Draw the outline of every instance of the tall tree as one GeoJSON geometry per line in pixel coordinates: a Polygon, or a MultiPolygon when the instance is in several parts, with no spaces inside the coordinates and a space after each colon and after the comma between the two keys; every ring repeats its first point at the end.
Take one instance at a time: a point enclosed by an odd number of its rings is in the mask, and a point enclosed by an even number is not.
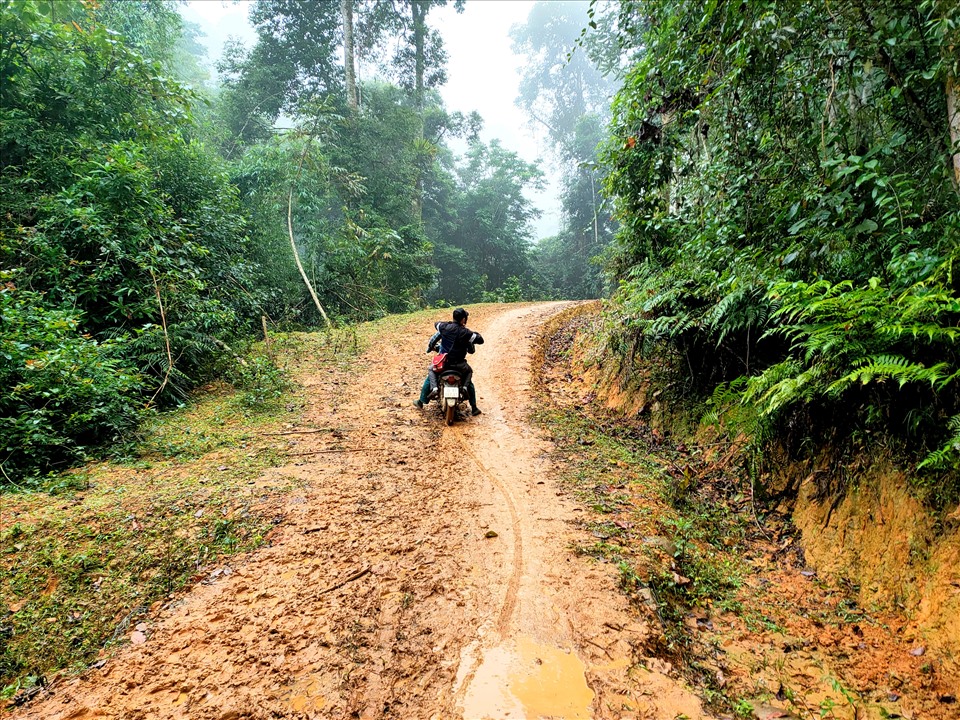
{"type": "Polygon", "coordinates": [[[341,0],[341,13],[343,29],[343,34],[345,81],[347,104],[351,111],[356,111],[358,107],[355,62],[353,8],[353,0],[341,0]]]}
{"type": "Polygon", "coordinates": [[[250,21],[257,33],[257,42],[249,52],[240,52],[236,49],[225,57],[223,65],[229,89],[238,91],[246,105],[253,107],[275,119],[280,112],[295,113],[298,107],[328,96],[344,99],[345,73],[338,56],[342,40],[342,20],[341,7],[333,2],[304,3],[297,0],[257,0],[250,7],[250,21]]]}
{"type": "Polygon", "coordinates": [[[525,62],[517,103],[527,114],[535,130],[546,135],[553,151],[551,155],[561,170],[563,186],[561,201],[564,222],[560,232],[535,255],[541,270],[559,294],[569,297],[598,297],[603,291],[604,284],[599,267],[594,261],[612,239],[613,227],[600,195],[602,178],[597,162],[597,146],[603,136],[602,130],[609,116],[609,103],[615,86],[598,68],[587,53],[588,43],[581,42],[584,30],[590,20],[588,2],[551,3],[541,2],[533,6],[525,23],[512,27],[513,51],[524,56],[525,62]]]}
{"type": "MultiPolygon", "coordinates": [[[[443,84],[446,80],[445,66],[446,54],[440,33],[427,25],[427,17],[432,9],[446,6],[449,0],[400,0],[398,5],[390,5],[395,9],[391,24],[404,35],[405,44],[399,47],[392,60],[401,85],[412,90],[416,110],[423,112],[424,107],[425,91],[443,84]]],[[[466,0],[454,0],[454,8],[462,13],[466,0]]]]}
{"type": "Polygon", "coordinates": [[[578,124],[585,115],[594,114],[602,121],[609,116],[610,101],[616,89],[614,83],[599,70],[585,50],[577,44],[589,19],[588,14],[589,2],[568,2],[562,3],[538,2],[531,10],[526,22],[511,28],[514,52],[526,57],[517,102],[535,124],[546,130],[558,157],[578,161],[593,159],[592,151],[587,158],[576,152],[577,146],[572,141],[578,124]]]}
{"type": "Polygon", "coordinates": [[[937,18],[936,25],[939,29],[945,69],[945,80],[947,119],[952,156],[954,187],[960,194],[960,56],[960,28],[952,18],[952,3],[940,2],[936,8],[937,18]]]}

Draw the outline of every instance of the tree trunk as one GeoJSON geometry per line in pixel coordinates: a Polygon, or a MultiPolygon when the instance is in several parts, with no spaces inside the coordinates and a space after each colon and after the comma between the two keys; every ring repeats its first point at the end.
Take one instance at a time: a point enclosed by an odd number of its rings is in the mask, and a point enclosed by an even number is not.
{"type": "Polygon", "coordinates": [[[424,103],[425,46],[426,26],[425,20],[427,9],[423,3],[417,0],[412,0],[411,5],[415,50],[415,104],[418,111],[422,114],[424,103]]]}
{"type": "Polygon", "coordinates": [[[954,188],[960,191],[960,85],[952,75],[947,78],[946,88],[948,121],[950,134],[954,188]]]}
{"type": "Polygon", "coordinates": [[[292,224],[292,205],[294,190],[291,186],[288,198],[288,207],[287,220],[289,237],[296,265],[301,276],[317,309],[323,318],[328,328],[332,328],[332,323],[324,309],[304,269],[295,241],[292,224]]]}
{"type": "Polygon", "coordinates": [[[320,120],[319,115],[305,144],[299,162],[296,175],[290,187],[288,198],[287,221],[289,238],[296,265],[301,276],[318,311],[323,318],[328,328],[332,328],[332,323],[324,309],[305,271],[296,245],[292,222],[292,206],[295,187],[301,175],[304,162],[310,146],[310,140],[315,133],[320,120]]]}
{"type": "MultiPolygon", "coordinates": [[[[415,69],[414,100],[416,109],[419,116],[419,138],[421,142],[419,152],[423,151],[424,130],[423,115],[425,101],[424,92],[425,57],[426,17],[429,7],[429,0],[411,0],[410,5],[411,9],[415,54],[415,69]]],[[[423,169],[418,167],[413,202],[413,209],[419,221],[422,221],[423,169]]]]}
{"type": "Polygon", "coordinates": [[[341,0],[341,9],[344,37],[344,54],[345,82],[347,101],[349,107],[352,111],[356,111],[358,107],[355,68],[353,13],[353,0],[341,0]]]}

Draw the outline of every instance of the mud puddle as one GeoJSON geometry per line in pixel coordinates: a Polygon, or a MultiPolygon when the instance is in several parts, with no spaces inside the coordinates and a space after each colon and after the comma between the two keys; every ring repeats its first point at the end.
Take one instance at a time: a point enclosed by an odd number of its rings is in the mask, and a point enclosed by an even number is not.
{"type": "MultiPolygon", "coordinates": [[[[473,673],[462,707],[464,718],[525,718],[560,717],[575,720],[585,720],[591,717],[590,708],[595,694],[587,685],[584,664],[572,649],[564,649],[538,644],[532,638],[520,636],[483,652],[479,666],[473,673]]],[[[471,656],[466,662],[477,662],[471,656]]]]}

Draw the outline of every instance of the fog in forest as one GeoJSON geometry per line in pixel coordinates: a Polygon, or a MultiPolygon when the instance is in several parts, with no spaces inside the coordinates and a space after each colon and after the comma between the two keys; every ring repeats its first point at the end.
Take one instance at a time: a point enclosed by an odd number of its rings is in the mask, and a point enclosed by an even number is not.
{"type": "MultiPolygon", "coordinates": [[[[548,182],[542,191],[528,191],[528,195],[542,214],[533,224],[536,238],[553,235],[559,230],[561,209],[557,199],[560,179],[557,170],[546,156],[545,147],[549,140],[516,105],[520,75],[525,58],[512,52],[509,33],[512,26],[525,22],[536,0],[467,0],[461,13],[451,5],[439,8],[431,16],[431,23],[441,32],[448,57],[448,80],[439,90],[449,110],[476,111],[484,118],[483,141],[496,138],[529,162],[541,162],[548,182]]],[[[196,24],[204,35],[198,39],[207,50],[207,63],[213,76],[225,42],[232,37],[249,46],[256,42],[256,34],[248,19],[251,0],[191,0],[179,9],[185,20],[196,24]]],[[[376,65],[358,57],[359,79],[374,78],[380,71],[376,65]]],[[[585,28],[588,21],[586,13],[587,3],[559,2],[564,5],[579,4],[585,28]]],[[[462,151],[466,148],[461,144],[456,150],[462,151]]]]}

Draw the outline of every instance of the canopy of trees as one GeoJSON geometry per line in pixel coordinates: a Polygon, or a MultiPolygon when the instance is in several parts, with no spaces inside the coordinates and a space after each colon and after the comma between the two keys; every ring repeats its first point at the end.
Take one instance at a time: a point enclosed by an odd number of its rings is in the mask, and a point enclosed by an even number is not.
{"type": "Polygon", "coordinates": [[[5,479],[15,478],[25,470],[79,457],[85,447],[118,442],[136,422],[140,410],[163,389],[168,399],[180,396],[207,373],[218,338],[237,330],[258,299],[253,267],[247,258],[250,241],[237,192],[221,159],[192,137],[189,112],[195,93],[169,76],[161,59],[151,59],[158,42],[173,57],[171,38],[179,39],[180,17],[159,3],[144,4],[160,29],[129,43],[101,21],[101,15],[123,21],[127,6],[104,4],[13,2],[0,8],[0,193],[5,201],[0,223],[0,265],[2,272],[0,350],[0,445],[5,479]]]}
{"type": "Polygon", "coordinates": [[[310,3],[258,0],[249,11],[259,39],[250,50],[234,45],[222,61],[220,87],[209,89],[194,29],[184,24],[172,2],[2,0],[0,7],[0,311],[0,382],[0,485],[18,484],[108,447],[122,452],[145,409],[180,402],[193,387],[213,376],[261,326],[261,318],[284,327],[312,326],[327,316],[335,321],[365,319],[419,307],[427,300],[466,304],[509,291],[517,297],[537,291],[530,258],[530,220],[536,215],[523,190],[539,183],[539,171],[496,143],[479,143],[480,116],[446,111],[434,88],[445,80],[445,54],[440,36],[429,24],[429,12],[446,1],[310,3]],[[355,52],[382,59],[382,81],[356,83],[355,52]],[[459,161],[445,144],[452,136],[469,139],[471,151],[459,161]]]}

